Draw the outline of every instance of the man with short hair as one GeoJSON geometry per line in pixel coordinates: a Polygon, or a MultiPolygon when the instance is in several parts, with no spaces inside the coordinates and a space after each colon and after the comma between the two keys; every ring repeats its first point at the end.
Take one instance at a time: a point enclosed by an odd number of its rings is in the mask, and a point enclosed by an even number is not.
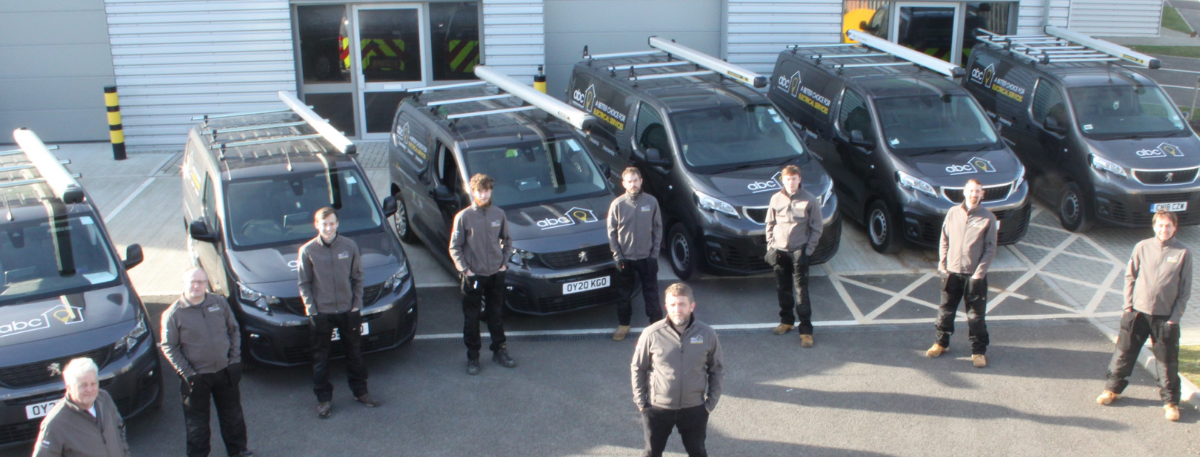
{"type": "Polygon", "coordinates": [[[356,401],[370,407],[378,407],[381,403],[368,392],[368,374],[361,350],[361,337],[363,297],[363,271],[360,252],[355,242],[347,237],[340,237],[337,231],[339,220],[335,208],[325,207],[314,212],[314,225],[319,235],[299,248],[299,288],[312,331],[314,392],[318,400],[317,412],[320,419],[330,416],[333,387],[329,380],[328,362],[332,337],[335,329],[340,337],[346,360],[346,372],[349,384],[356,401]]]}
{"type": "Polygon", "coordinates": [[[623,291],[621,300],[618,304],[618,328],[612,336],[613,341],[621,341],[626,337],[630,329],[632,314],[632,289],[637,279],[640,279],[646,314],[651,324],[663,318],[659,303],[657,282],[658,260],[662,236],[662,222],[657,199],[641,191],[642,179],[640,171],[635,167],[628,167],[622,173],[622,183],[627,192],[611,202],[607,220],[608,237],[610,248],[616,261],[623,291]]]}
{"type": "Polygon", "coordinates": [[[631,365],[633,399],[643,417],[645,448],[644,457],[661,457],[673,428],[678,428],[684,447],[690,457],[706,456],[705,441],[708,418],[720,399],[724,367],[720,342],[714,330],[708,325],[696,319],[694,313],[696,305],[692,289],[684,283],[674,283],[666,289],[665,296],[667,317],[648,326],[639,337],[631,365]]]}
{"type": "Polygon", "coordinates": [[[131,456],[126,440],[125,424],[110,394],[98,387],[98,366],[89,358],[77,358],[70,361],[62,372],[66,393],[63,399],[53,406],[42,421],[32,457],[127,457],[131,456]]]}
{"type": "Polygon", "coordinates": [[[774,267],[777,284],[777,293],[780,309],[780,323],[773,332],[777,335],[785,334],[792,329],[798,314],[801,346],[809,349],[813,344],[811,314],[811,305],[808,288],[810,259],[819,243],[823,230],[823,216],[820,202],[811,194],[802,188],[800,168],[795,165],[787,165],[781,172],[782,189],[771,197],[765,218],[767,247],[765,260],[774,267]]]}
{"type": "Polygon", "coordinates": [[[996,217],[980,204],[983,194],[982,186],[976,179],[969,179],[964,188],[964,200],[962,204],[952,207],[945,216],[940,239],[938,272],[943,276],[942,291],[942,300],[935,326],[937,331],[935,343],[926,352],[927,357],[934,358],[946,353],[954,327],[954,322],[960,301],[964,301],[968,317],[969,338],[972,343],[972,364],[980,369],[987,365],[985,354],[989,339],[985,318],[988,290],[987,271],[996,253],[998,224],[996,217]]]}
{"type": "Polygon", "coordinates": [[[241,378],[240,328],[227,301],[219,295],[208,293],[208,278],[204,270],[198,267],[189,269],[183,274],[184,288],[182,295],[162,314],[160,347],[165,357],[181,379],[181,392],[186,426],[186,449],[188,457],[207,457],[210,453],[210,403],[214,403],[227,455],[243,457],[254,455],[247,449],[247,434],[240,397],[239,383],[241,378]]]}
{"type": "Polygon", "coordinates": [[[1145,340],[1150,337],[1157,367],[1154,374],[1160,387],[1160,396],[1164,404],[1165,418],[1170,421],[1178,421],[1180,417],[1181,382],[1178,367],[1181,322],[1191,291],[1192,269],[1189,250],[1174,238],[1178,222],[1177,216],[1161,208],[1153,217],[1154,237],[1140,242],[1134,248],[1126,269],[1124,294],[1125,302],[1115,351],[1108,370],[1106,390],[1096,399],[1099,404],[1108,405],[1118,399],[1128,384],[1127,377],[1131,374],[1145,340]]]}
{"type": "Polygon", "coordinates": [[[506,217],[503,210],[492,205],[493,179],[483,174],[476,174],[468,181],[473,204],[455,215],[449,246],[449,253],[461,277],[461,290],[463,294],[464,330],[464,342],[468,350],[467,374],[476,376],[480,370],[479,355],[482,346],[479,324],[481,309],[486,309],[486,320],[491,339],[490,349],[493,353],[493,361],[507,368],[515,367],[516,363],[507,352],[503,323],[506,262],[514,252],[506,217]]]}

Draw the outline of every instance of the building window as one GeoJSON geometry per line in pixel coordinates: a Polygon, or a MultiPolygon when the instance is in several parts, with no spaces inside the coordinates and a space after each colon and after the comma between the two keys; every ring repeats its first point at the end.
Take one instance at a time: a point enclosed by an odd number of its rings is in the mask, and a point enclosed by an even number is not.
{"type": "Polygon", "coordinates": [[[479,62],[481,51],[479,32],[478,2],[448,2],[446,3],[431,3],[429,8],[430,32],[430,41],[433,54],[432,76],[434,81],[475,79],[473,69],[479,62]]]}

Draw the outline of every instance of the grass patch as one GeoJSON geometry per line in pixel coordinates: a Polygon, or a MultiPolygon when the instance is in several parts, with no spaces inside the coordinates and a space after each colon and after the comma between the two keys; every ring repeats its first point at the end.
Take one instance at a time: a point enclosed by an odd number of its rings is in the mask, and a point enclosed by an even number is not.
{"type": "Polygon", "coordinates": [[[1176,9],[1172,7],[1164,5],[1162,15],[1162,19],[1161,23],[1162,27],[1189,34],[1194,31],[1191,28],[1176,9]]]}
{"type": "Polygon", "coordinates": [[[1129,47],[1137,51],[1143,53],[1155,55],[1166,56],[1186,57],[1193,58],[1200,58],[1200,46],[1162,46],[1137,45],[1129,47]]]}
{"type": "Polygon", "coordinates": [[[1181,346],[1179,356],[1179,369],[1181,376],[1185,377],[1195,384],[1200,385],[1200,346],[1181,346]]]}

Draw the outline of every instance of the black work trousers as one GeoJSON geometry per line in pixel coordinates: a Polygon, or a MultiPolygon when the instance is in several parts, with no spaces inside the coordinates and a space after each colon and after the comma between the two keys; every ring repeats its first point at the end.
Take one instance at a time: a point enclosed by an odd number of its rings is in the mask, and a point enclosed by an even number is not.
{"type": "Polygon", "coordinates": [[[1152,341],[1152,348],[1156,361],[1155,379],[1160,387],[1160,395],[1164,404],[1178,405],[1181,397],[1181,383],[1178,368],[1178,359],[1180,339],[1180,327],[1178,323],[1170,324],[1168,316],[1156,316],[1133,311],[1126,311],[1122,317],[1115,351],[1110,364],[1106,389],[1118,394],[1122,393],[1128,384],[1127,377],[1132,373],[1140,351],[1148,336],[1152,341]]]}
{"type": "Polygon", "coordinates": [[[804,253],[804,248],[792,252],[776,251],[774,269],[777,285],[777,293],[780,309],[779,315],[781,324],[793,325],[799,316],[799,323],[798,330],[800,335],[810,335],[814,332],[811,318],[812,314],[808,288],[809,272],[809,256],[804,253]]]}
{"type": "Polygon", "coordinates": [[[186,433],[186,452],[189,457],[206,457],[210,455],[210,404],[215,406],[223,440],[227,455],[237,455],[247,450],[247,431],[240,399],[239,381],[241,376],[239,367],[233,370],[227,368],[217,372],[195,375],[190,386],[186,379],[181,379],[181,393],[185,419],[186,433]]]}
{"type": "Polygon", "coordinates": [[[707,456],[705,445],[706,431],[709,413],[703,404],[695,407],[674,410],[648,406],[642,410],[644,432],[646,448],[643,455],[647,457],[662,457],[668,439],[674,428],[678,428],[686,451],[690,457],[702,457],[707,456]]]}
{"type": "Polygon", "coordinates": [[[980,280],[972,279],[971,274],[950,273],[943,281],[939,314],[935,324],[936,334],[936,343],[943,347],[949,347],[950,338],[954,331],[954,323],[960,301],[965,303],[968,320],[969,337],[972,347],[972,354],[984,355],[989,342],[989,337],[985,319],[987,303],[988,284],[986,276],[980,280]]]}
{"type": "Polygon", "coordinates": [[[361,352],[361,335],[362,317],[359,311],[332,314],[319,314],[309,317],[312,330],[313,360],[313,388],[319,402],[328,402],[332,400],[333,387],[329,380],[328,364],[332,342],[333,330],[337,330],[346,360],[346,373],[351,391],[356,398],[368,394],[368,372],[361,352]]]}
{"type": "Polygon", "coordinates": [[[461,288],[463,295],[464,328],[463,333],[464,342],[468,350],[468,360],[478,360],[482,346],[481,336],[479,326],[480,315],[485,309],[487,326],[491,337],[490,349],[494,352],[504,346],[506,342],[503,325],[503,319],[505,284],[506,271],[500,271],[491,275],[472,275],[463,277],[461,288]]]}
{"type": "Polygon", "coordinates": [[[618,304],[618,317],[619,325],[629,326],[632,318],[632,301],[633,289],[638,279],[640,279],[646,314],[651,325],[664,317],[663,305],[659,300],[658,281],[658,259],[650,258],[635,260],[624,260],[618,261],[622,297],[618,304]]]}

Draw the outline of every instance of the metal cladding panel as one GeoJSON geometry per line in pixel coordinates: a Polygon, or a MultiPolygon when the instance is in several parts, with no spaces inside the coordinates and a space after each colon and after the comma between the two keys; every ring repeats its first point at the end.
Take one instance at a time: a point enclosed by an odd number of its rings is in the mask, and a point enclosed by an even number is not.
{"type": "Polygon", "coordinates": [[[297,89],[289,4],[287,0],[240,1],[236,0],[183,1],[167,0],[104,0],[127,147],[131,151],[181,150],[186,142],[188,128],[196,123],[189,118],[196,115],[251,111],[280,108],[276,91],[297,89]]]}
{"type": "Polygon", "coordinates": [[[1019,2],[1018,13],[1018,26],[1017,35],[1044,35],[1044,25],[1052,25],[1060,27],[1068,27],[1068,17],[1071,7],[1072,0],[1023,0],[1019,2]],[[1047,1],[1051,1],[1051,9],[1049,15],[1049,24],[1045,23],[1046,13],[1045,6],[1047,1]]]}
{"type": "Polygon", "coordinates": [[[1096,36],[1159,36],[1159,27],[1163,9],[1162,0],[1072,0],[1070,7],[1070,18],[1068,28],[1073,31],[1096,36]]]}
{"type": "Polygon", "coordinates": [[[482,0],[483,24],[482,38],[483,48],[483,58],[482,63],[526,84],[532,84],[533,76],[537,74],[537,66],[545,63],[545,44],[544,11],[542,0],[482,0]]]}
{"type": "Polygon", "coordinates": [[[769,75],[780,52],[789,45],[841,43],[843,0],[777,0],[773,1],[749,0],[727,0],[728,13],[726,20],[725,52],[729,62],[743,66],[750,70],[769,75]]]}

